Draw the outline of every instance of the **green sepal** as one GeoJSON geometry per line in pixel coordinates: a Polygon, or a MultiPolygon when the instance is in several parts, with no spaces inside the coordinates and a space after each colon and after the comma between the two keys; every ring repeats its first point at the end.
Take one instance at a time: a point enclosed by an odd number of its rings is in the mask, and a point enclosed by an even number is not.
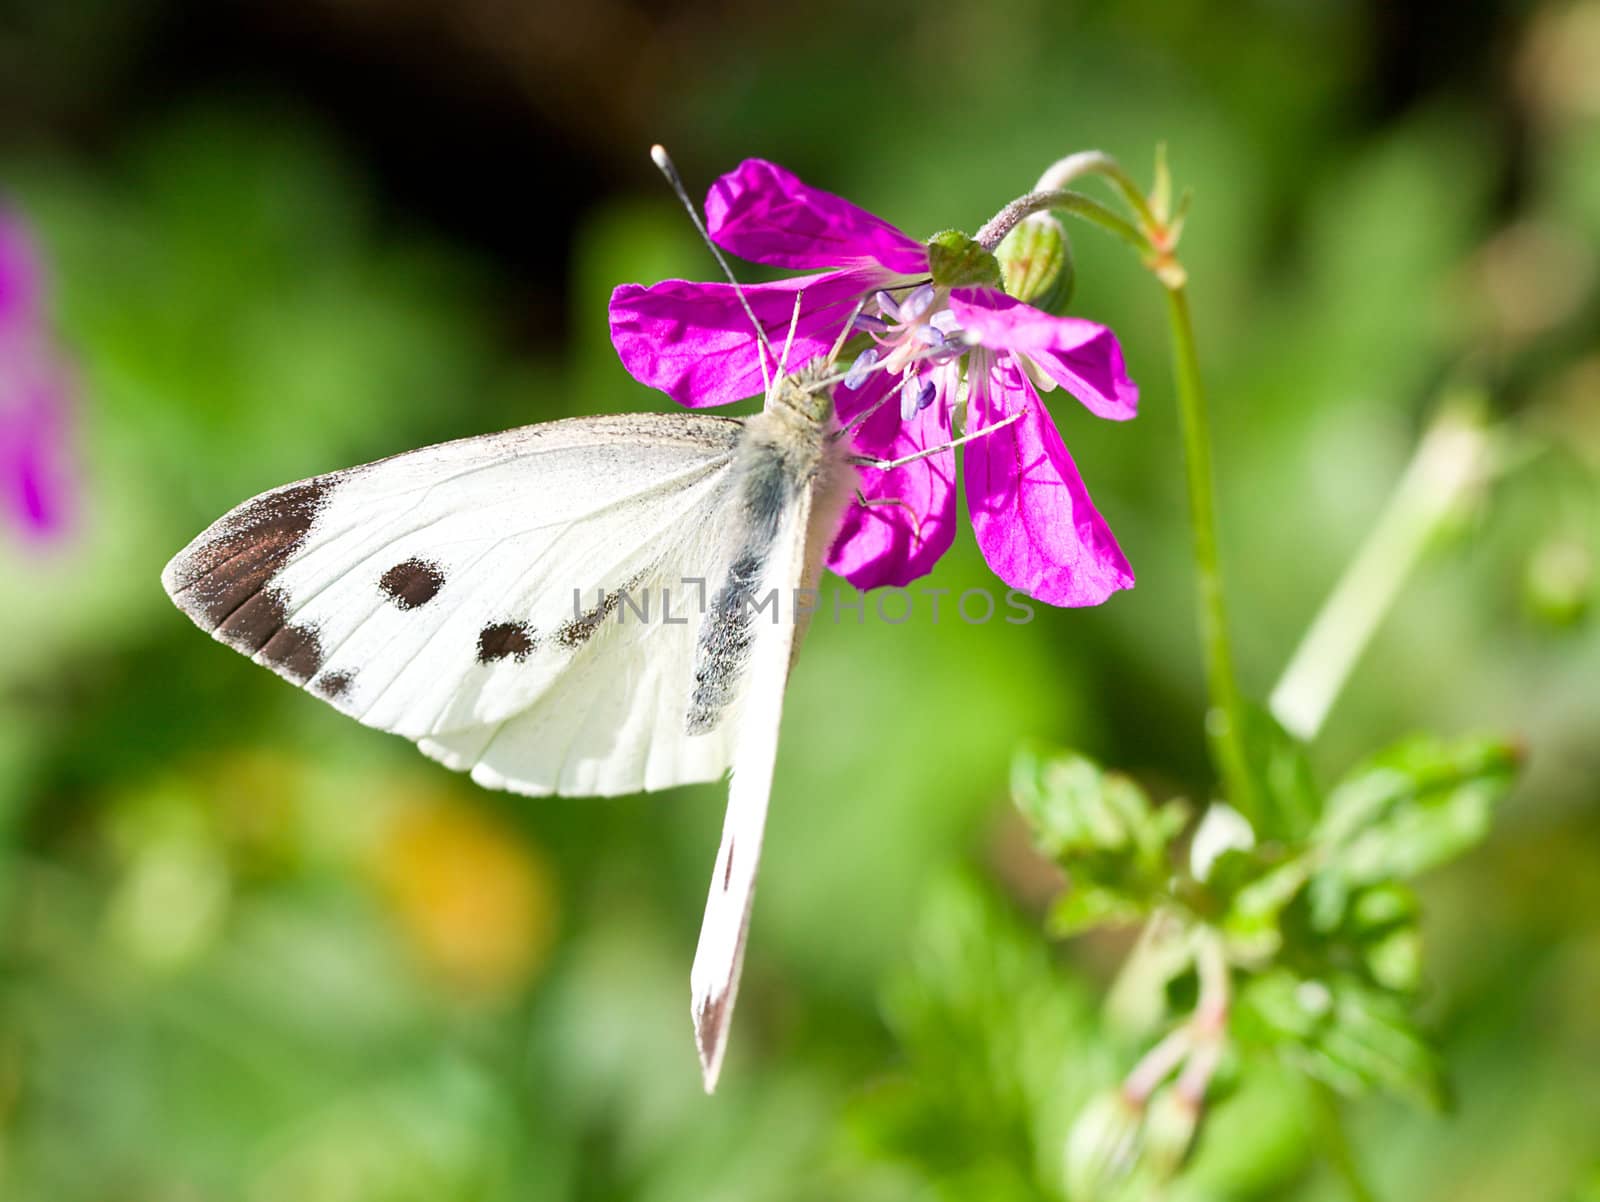
{"type": "Polygon", "coordinates": [[[948,230],[934,235],[927,242],[932,279],[935,286],[952,288],[978,286],[999,287],[1002,280],[1001,267],[994,254],[981,246],[964,233],[956,230],[948,230]]]}

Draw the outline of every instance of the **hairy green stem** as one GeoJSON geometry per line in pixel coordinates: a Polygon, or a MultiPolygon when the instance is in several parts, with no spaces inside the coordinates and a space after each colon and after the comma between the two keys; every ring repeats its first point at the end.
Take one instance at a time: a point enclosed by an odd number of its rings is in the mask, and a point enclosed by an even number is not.
{"type": "MultiPolygon", "coordinates": [[[[1206,725],[1219,775],[1233,806],[1255,825],[1263,818],[1245,748],[1245,711],[1235,676],[1217,545],[1214,472],[1207,414],[1182,266],[1172,256],[1179,227],[1168,220],[1165,198],[1154,208],[1125,170],[1111,157],[1099,151],[1085,151],[1059,160],[1042,175],[1039,189],[1009,203],[976,233],[974,241],[991,251],[1018,223],[1035,212],[1056,211],[1083,217],[1113,233],[1138,252],[1166,290],[1180,422],[1184,449],[1209,700],[1206,725]],[[1105,176],[1123,196],[1139,224],[1122,217],[1093,199],[1065,188],[1064,184],[1091,173],[1105,176]]],[[[1165,192],[1165,168],[1158,160],[1158,192],[1165,192]]]]}
{"type": "Polygon", "coordinates": [[[1101,226],[1143,253],[1150,250],[1149,240],[1138,228],[1099,202],[1085,195],[1066,189],[1055,189],[1028,193],[1007,204],[974,235],[974,241],[991,252],[1017,224],[1031,214],[1048,211],[1057,211],[1081,217],[1101,226]]]}
{"type": "Polygon", "coordinates": [[[1112,183],[1146,228],[1154,228],[1158,223],[1151,205],[1136,181],[1114,158],[1102,151],[1086,150],[1066,156],[1050,166],[1041,176],[1035,188],[1036,193],[1063,189],[1076,180],[1089,175],[1100,175],[1112,183]]]}
{"type": "Polygon", "coordinates": [[[1181,286],[1166,287],[1177,399],[1186,467],[1193,549],[1198,579],[1199,616],[1210,702],[1206,723],[1219,771],[1234,807],[1259,828],[1261,814],[1244,742],[1245,712],[1235,673],[1218,548],[1215,506],[1215,479],[1209,424],[1186,289],[1181,286]]]}

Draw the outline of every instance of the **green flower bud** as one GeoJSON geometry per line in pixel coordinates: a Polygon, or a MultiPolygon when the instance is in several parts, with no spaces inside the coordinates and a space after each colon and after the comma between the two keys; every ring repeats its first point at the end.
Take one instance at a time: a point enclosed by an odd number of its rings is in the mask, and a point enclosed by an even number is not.
{"type": "Polygon", "coordinates": [[[1420,934],[1415,927],[1408,926],[1399,928],[1368,944],[1362,951],[1369,971],[1378,983],[1390,989],[1401,992],[1413,992],[1420,987],[1422,962],[1420,934]]]}
{"type": "Polygon", "coordinates": [[[994,255],[960,231],[948,230],[935,235],[927,243],[931,272],[934,284],[941,287],[1000,286],[1002,278],[1001,268],[994,255]]]}
{"type": "Polygon", "coordinates": [[[1112,1197],[1139,1157],[1142,1110],[1127,1099],[1119,1088],[1097,1094],[1081,1110],[1068,1133],[1065,1152],[1065,1178],[1068,1194],[1075,1202],[1089,1202],[1112,1197]]]}
{"type": "Polygon", "coordinates": [[[1145,1128],[1145,1151],[1146,1163],[1159,1179],[1171,1178],[1182,1165],[1195,1134],[1200,1116],[1199,1103],[1175,1086],[1159,1090],[1149,1102],[1145,1128]]]}
{"type": "Polygon", "coordinates": [[[1557,537],[1545,541],[1528,560],[1524,574],[1524,594],[1527,606],[1538,619],[1557,627],[1571,626],[1581,621],[1589,609],[1594,593],[1594,558],[1585,543],[1570,537],[1557,537]]]}
{"type": "Polygon", "coordinates": [[[1008,233],[996,249],[1005,289],[1008,294],[1046,312],[1058,315],[1066,314],[1075,286],[1075,268],[1070,242],[1060,221],[1049,213],[1035,213],[1024,219],[1008,233]]]}

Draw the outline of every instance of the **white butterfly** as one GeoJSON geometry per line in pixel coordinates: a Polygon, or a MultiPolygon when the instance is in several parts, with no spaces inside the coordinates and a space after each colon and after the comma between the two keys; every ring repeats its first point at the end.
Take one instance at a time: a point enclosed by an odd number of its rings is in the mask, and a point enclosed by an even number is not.
{"type": "Polygon", "coordinates": [[[487,786],[533,795],[615,795],[711,780],[732,769],[727,815],[691,980],[697,1040],[708,1091],[718,1074],[739,975],[772,777],[784,687],[811,589],[857,480],[819,367],[778,381],[761,412],[744,420],[689,413],[570,419],[431,447],[279,488],[245,502],[207,529],[167,565],[162,581],[176,604],[207,632],[366,724],[414,739],[424,752],[487,786]]]}
{"type": "MultiPolygon", "coordinates": [[[[729,801],[691,980],[693,1018],[706,1089],[715,1088],[735,1000],[770,794],[784,689],[823,562],[865,461],[853,455],[834,416],[829,359],[785,377],[786,344],[760,413],[744,419],[685,413],[571,419],[447,443],[285,486],[247,501],[213,524],[167,564],[162,581],[176,604],[206,631],[369,726],[412,738],[425,753],[487,786],[533,795],[617,795],[715,779],[731,769],[729,801]]],[[[663,151],[652,152],[700,226],[663,151]]]]}

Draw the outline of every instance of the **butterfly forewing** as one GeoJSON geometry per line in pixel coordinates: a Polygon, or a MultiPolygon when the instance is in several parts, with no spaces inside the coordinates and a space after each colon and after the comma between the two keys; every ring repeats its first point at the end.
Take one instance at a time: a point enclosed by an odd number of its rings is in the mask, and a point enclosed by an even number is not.
{"type": "Polygon", "coordinates": [[[202,628],[368,724],[418,740],[425,751],[489,785],[531,793],[611,794],[714,778],[727,766],[732,724],[691,737],[685,720],[700,620],[696,580],[716,581],[726,574],[736,508],[724,503],[742,427],[739,421],[699,415],[638,415],[564,421],[445,444],[277,489],[245,503],[213,525],[170,562],[162,579],[175,600],[202,628]]]}

